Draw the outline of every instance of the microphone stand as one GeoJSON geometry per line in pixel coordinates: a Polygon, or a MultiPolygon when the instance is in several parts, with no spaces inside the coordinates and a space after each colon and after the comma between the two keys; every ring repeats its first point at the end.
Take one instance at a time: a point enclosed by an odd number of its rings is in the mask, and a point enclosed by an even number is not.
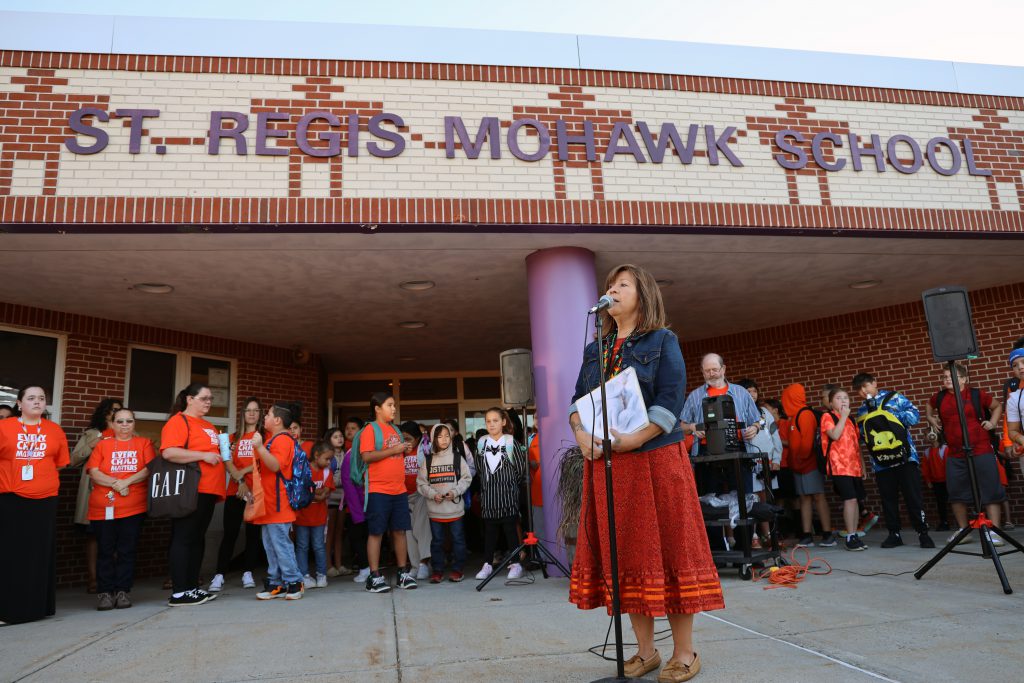
{"type": "Polygon", "coordinates": [[[617,548],[612,469],[612,461],[611,438],[608,421],[608,412],[606,394],[606,371],[604,359],[604,345],[602,315],[597,310],[595,323],[597,334],[598,352],[598,362],[600,369],[600,390],[604,439],[602,441],[602,447],[604,464],[608,523],[609,527],[609,545],[611,565],[612,599],[612,610],[616,647],[616,678],[604,677],[592,683],[602,683],[628,681],[624,672],[624,661],[617,548]]]}

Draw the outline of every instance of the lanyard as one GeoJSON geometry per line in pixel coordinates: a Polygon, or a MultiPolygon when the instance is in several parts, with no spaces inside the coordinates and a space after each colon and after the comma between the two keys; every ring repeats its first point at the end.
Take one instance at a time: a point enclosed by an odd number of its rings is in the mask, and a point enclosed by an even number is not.
{"type": "Polygon", "coordinates": [[[36,426],[36,440],[32,441],[29,437],[29,433],[27,429],[27,425],[23,422],[21,418],[17,418],[23,433],[26,437],[25,441],[29,459],[33,459],[38,451],[37,446],[39,441],[39,437],[41,433],[41,421],[36,426]]]}

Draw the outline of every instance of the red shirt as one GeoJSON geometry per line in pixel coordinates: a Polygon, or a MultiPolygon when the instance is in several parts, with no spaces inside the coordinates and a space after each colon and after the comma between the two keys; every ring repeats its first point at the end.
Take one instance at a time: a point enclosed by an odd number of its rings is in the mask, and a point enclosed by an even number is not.
{"type": "Polygon", "coordinates": [[[60,426],[43,418],[38,425],[23,425],[19,418],[11,417],[0,421],[0,493],[12,493],[25,498],[37,499],[57,496],[59,487],[58,469],[69,464],[70,459],[66,436],[60,426]]]}
{"type": "Polygon", "coordinates": [[[279,472],[274,472],[261,461],[259,469],[264,496],[265,515],[255,519],[251,523],[261,525],[266,524],[291,523],[295,521],[296,515],[289,503],[283,480],[279,480],[278,474],[282,475],[283,479],[291,479],[294,453],[294,441],[286,432],[281,432],[268,443],[267,449],[280,466],[279,472]]]}
{"type": "Polygon", "coordinates": [[[534,437],[528,449],[528,459],[530,463],[536,463],[537,468],[530,471],[531,501],[532,505],[536,507],[543,507],[540,461],[540,438],[538,433],[534,437]]]}
{"type": "MultiPolygon", "coordinates": [[[[218,431],[215,426],[203,419],[189,416],[181,412],[171,417],[162,429],[160,442],[161,452],[172,447],[183,448],[187,450],[213,453],[220,454],[218,431]]],[[[201,477],[198,492],[215,495],[222,500],[226,497],[226,479],[224,463],[218,459],[216,466],[200,461],[201,477]]]]}
{"type": "MultiPolygon", "coordinates": [[[[937,401],[939,394],[933,395],[929,402],[938,412],[948,446],[947,457],[963,458],[963,439],[955,397],[948,391],[940,405],[937,401]]],[[[984,416],[977,416],[971,399],[971,387],[966,385],[961,393],[963,401],[970,442],[974,456],[993,453],[989,433],[980,424],[984,416]]],[[[979,390],[980,403],[983,409],[992,404],[992,396],[983,390],[979,390]]]]}
{"type": "MultiPolygon", "coordinates": [[[[295,523],[297,526],[314,527],[324,526],[327,522],[327,513],[328,498],[324,498],[324,500],[311,502],[308,506],[297,511],[295,523]]],[[[334,489],[334,483],[330,468],[320,469],[311,463],[312,478],[317,490],[324,488],[330,490],[334,489]]]]}
{"type": "MultiPolygon", "coordinates": [[[[394,495],[406,493],[404,453],[368,464],[368,493],[379,493],[394,495]]],[[[398,445],[403,441],[396,428],[390,424],[382,425],[383,444],[380,450],[385,450],[398,445]]],[[[375,431],[372,425],[368,425],[362,432],[360,439],[360,452],[365,453],[378,450],[375,445],[375,431]]]]}
{"type": "MultiPolygon", "coordinates": [[[[137,437],[122,441],[112,437],[102,439],[94,449],[86,465],[86,471],[98,469],[103,473],[118,479],[128,479],[147,466],[155,456],[153,446],[149,439],[137,437]]],[[[127,497],[116,493],[109,487],[103,486],[94,482],[88,505],[88,520],[119,519],[145,513],[147,509],[147,480],[143,480],[129,486],[127,497]],[[107,517],[107,508],[112,508],[112,517],[107,517]]]]}

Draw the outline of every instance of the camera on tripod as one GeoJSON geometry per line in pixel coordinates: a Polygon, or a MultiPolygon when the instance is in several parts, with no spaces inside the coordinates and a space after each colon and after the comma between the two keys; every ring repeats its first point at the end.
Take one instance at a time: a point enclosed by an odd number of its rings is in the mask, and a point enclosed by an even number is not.
{"type": "Polygon", "coordinates": [[[728,453],[745,452],[745,448],[741,433],[742,425],[737,421],[735,405],[733,398],[727,394],[704,398],[702,402],[703,428],[706,441],[706,455],[723,455],[728,453]]]}

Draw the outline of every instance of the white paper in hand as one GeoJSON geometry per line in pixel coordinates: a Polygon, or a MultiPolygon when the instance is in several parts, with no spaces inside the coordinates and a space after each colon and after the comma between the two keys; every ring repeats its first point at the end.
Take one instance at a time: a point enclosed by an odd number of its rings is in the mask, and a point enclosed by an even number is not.
{"type": "MultiPolygon", "coordinates": [[[[629,367],[606,383],[606,394],[608,402],[608,418],[609,428],[623,434],[633,433],[649,425],[646,407],[634,368],[629,367]]],[[[598,438],[604,439],[600,386],[589,394],[582,397],[576,402],[582,425],[587,432],[598,438]]]]}

